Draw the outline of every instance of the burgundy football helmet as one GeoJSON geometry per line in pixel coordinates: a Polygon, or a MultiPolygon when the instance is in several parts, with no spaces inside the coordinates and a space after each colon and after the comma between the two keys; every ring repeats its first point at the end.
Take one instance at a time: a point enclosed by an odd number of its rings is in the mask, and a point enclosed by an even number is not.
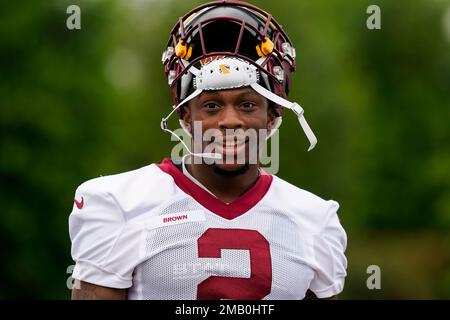
{"type": "Polygon", "coordinates": [[[303,110],[300,105],[287,100],[291,84],[291,73],[295,71],[295,60],[296,54],[291,42],[281,27],[270,14],[255,6],[241,1],[224,1],[211,2],[198,6],[179,19],[178,23],[174,27],[162,56],[162,60],[172,93],[174,105],[173,110],[161,123],[162,130],[168,131],[167,120],[172,113],[177,110],[181,116],[182,110],[181,106],[204,90],[216,90],[249,86],[272,102],[278,120],[275,128],[272,133],[281,125],[281,107],[289,108],[295,112],[310,142],[310,150],[315,146],[317,140],[303,117],[303,110]],[[224,78],[224,66],[233,72],[225,72],[229,75],[224,78]]]}

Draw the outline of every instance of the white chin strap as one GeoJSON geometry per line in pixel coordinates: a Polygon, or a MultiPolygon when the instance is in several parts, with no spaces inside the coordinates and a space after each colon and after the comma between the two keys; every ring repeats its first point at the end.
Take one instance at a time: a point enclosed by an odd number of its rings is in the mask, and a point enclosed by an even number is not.
{"type": "MultiPolygon", "coordinates": [[[[173,106],[173,110],[164,118],[160,121],[162,130],[170,133],[177,138],[191,155],[200,157],[216,159],[221,159],[223,155],[216,153],[193,153],[179,136],[169,129],[167,122],[175,111],[197,96],[204,90],[220,90],[238,88],[249,86],[262,96],[275,103],[293,111],[296,115],[303,130],[308,138],[310,144],[308,151],[312,150],[317,143],[317,139],[308,124],[304,116],[304,110],[298,103],[289,101],[275,94],[258,84],[259,77],[259,73],[256,67],[244,60],[230,57],[225,57],[210,62],[202,66],[200,70],[194,67],[190,67],[189,72],[193,74],[185,75],[182,77],[193,77],[195,91],[181,101],[177,106],[173,106]]],[[[267,138],[268,139],[274,134],[281,124],[282,120],[281,116],[276,119],[275,124],[267,138]]],[[[191,134],[185,126],[182,120],[179,121],[181,126],[191,137],[191,134]]],[[[186,81],[182,82],[182,93],[186,92],[186,81]]],[[[260,58],[256,63],[261,63],[265,58],[260,58]]],[[[185,65],[187,65],[186,61],[182,60],[185,65]]],[[[263,76],[263,81],[268,80],[263,76]]]]}
{"type": "MultiPolygon", "coordinates": [[[[308,150],[309,151],[313,149],[317,143],[317,139],[307,122],[304,116],[304,110],[299,104],[295,102],[293,103],[277,95],[266,89],[257,83],[255,83],[250,85],[254,90],[266,98],[277,104],[289,109],[293,111],[296,115],[302,128],[308,139],[310,143],[308,150]]],[[[274,133],[271,131],[270,136],[274,133]]]]}

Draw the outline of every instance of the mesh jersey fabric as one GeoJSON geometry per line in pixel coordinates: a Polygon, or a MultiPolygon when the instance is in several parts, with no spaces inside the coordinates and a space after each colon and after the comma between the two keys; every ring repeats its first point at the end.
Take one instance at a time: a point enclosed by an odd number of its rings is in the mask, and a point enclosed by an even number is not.
{"type": "Polygon", "coordinates": [[[343,290],[347,265],[345,254],[347,237],[337,215],[338,203],[332,200],[326,201],[311,193],[296,187],[275,176],[265,174],[260,177],[256,184],[237,200],[227,206],[188,179],[168,158],[160,164],[152,164],[136,170],[116,175],[101,177],[86,182],[77,189],[75,199],[83,200],[83,207],[74,206],[69,218],[69,231],[72,244],[72,257],[76,263],[73,274],[74,278],[98,285],[115,288],[128,288],[128,299],[302,299],[309,288],[320,298],[336,295],[343,290]]]}

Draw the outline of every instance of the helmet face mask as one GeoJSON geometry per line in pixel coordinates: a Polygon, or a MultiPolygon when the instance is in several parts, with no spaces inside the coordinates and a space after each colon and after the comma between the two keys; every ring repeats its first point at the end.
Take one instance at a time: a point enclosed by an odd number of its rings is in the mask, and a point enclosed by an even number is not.
{"type": "Polygon", "coordinates": [[[295,49],[280,25],[266,12],[255,6],[244,2],[223,0],[207,3],[192,10],[179,20],[172,30],[167,46],[163,53],[162,60],[171,90],[174,104],[172,112],[161,121],[161,128],[183,141],[167,128],[167,120],[176,111],[181,118],[182,106],[205,90],[221,90],[248,86],[269,100],[278,120],[277,125],[271,132],[269,137],[276,131],[281,123],[281,107],[290,109],[295,113],[310,143],[310,151],[318,141],[303,116],[303,108],[297,103],[293,103],[287,100],[291,83],[291,73],[295,71],[295,49]]]}
{"type": "Polygon", "coordinates": [[[179,20],[173,29],[164,54],[163,59],[166,74],[169,79],[175,106],[185,97],[186,89],[182,90],[181,78],[188,73],[188,69],[192,66],[200,66],[202,61],[206,61],[211,57],[224,56],[238,57],[254,64],[267,79],[266,88],[281,96],[287,97],[289,92],[291,72],[295,71],[295,55],[290,41],[282,29],[270,14],[252,5],[237,1],[218,1],[205,4],[192,10],[179,20]],[[259,56],[256,47],[264,42],[267,38],[273,45],[273,49],[265,55],[259,56]],[[176,47],[180,43],[186,46],[186,51],[190,47],[191,53],[187,59],[176,55],[176,47]]]}

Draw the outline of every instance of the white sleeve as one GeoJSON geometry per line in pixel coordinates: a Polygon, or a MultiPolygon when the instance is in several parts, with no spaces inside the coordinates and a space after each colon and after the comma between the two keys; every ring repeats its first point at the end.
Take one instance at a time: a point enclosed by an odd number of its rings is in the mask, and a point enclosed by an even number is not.
{"type": "Polygon", "coordinates": [[[315,275],[310,285],[310,288],[318,298],[326,298],[339,294],[343,289],[346,275],[347,261],[344,253],[347,245],[347,237],[345,231],[341,225],[337,213],[340,204],[334,201],[329,201],[330,205],[327,211],[323,226],[319,234],[315,235],[313,243],[316,266],[315,275]]]}
{"type": "Polygon", "coordinates": [[[122,269],[111,263],[110,258],[117,241],[120,237],[125,225],[125,220],[121,210],[112,196],[108,193],[101,190],[88,182],[82,185],[77,189],[75,197],[81,209],[75,204],[69,218],[69,232],[72,245],[71,251],[72,257],[76,263],[72,277],[76,279],[99,285],[114,288],[129,288],[132,284],[132,275],[129,273],[121,272],[122,269]]]}

